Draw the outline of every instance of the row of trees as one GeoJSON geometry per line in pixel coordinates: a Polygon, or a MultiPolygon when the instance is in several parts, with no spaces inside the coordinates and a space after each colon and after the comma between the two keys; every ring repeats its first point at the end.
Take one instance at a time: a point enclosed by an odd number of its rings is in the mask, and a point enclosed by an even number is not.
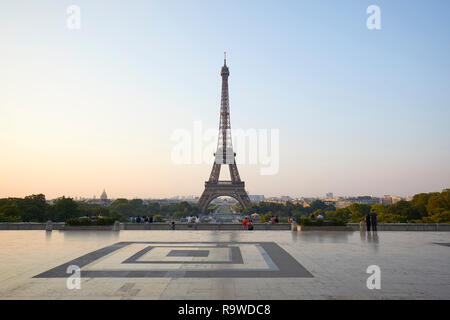
{"type": "Polygon", "coordinates": [[[279,203],[263,202],[254,205],[250,208],[243,211],[245,214],[258,213],[262,215],[285,217],[293,217],[297,219],[304,217],[316,219],[318,215],[322,215],[326,220],[333,220],[340,223],[355,222],[360,222],[373,208],[377,214],[379,222],[390,223],[450,223],[450,189],[446,189],[439,193],[424,193],[416,194],[411,201],[400,201],[391,205],[376,204],[372,205],[355,203],[345,208],[336,209],[333,205],[328,205],[322,201],[318,200],[312,202],[309,207],[302,208],[302,206],[288,202],[284,205],[279,203]]]}
{"type": "Polygon", "coordinates": [[[320,200],[316,200],[311,203],[309,207],[304,207],[299,204],[295,204],[291,202],[288,202],[285,204],[269,202],[264,202],[254,203],[251,207],[244,210],[242,212],[247,215],[254,213],[257,213],[261,215],[265,215],[270,214],[271,216],[286,217],[293,217],[308,216],[312,213],[318,210],[330,211],[334,211],[337,209],[332,205],[328,205],[320,200]]]}
{"type": "MultiPolygon", "coordinates": [[[[450,223],[450,188],[438,193],[426,193],[416,194],[411,201],[400,201],[394,204],[386,206],[382,204],[369,205],[363,204],[353,204],[345,208],[338,209],[319,200],[312,202],[308,208],[289,202],[285,204],[262,202],[253,205],[241,213],[245,214],[257,213],[265,217],[276,216],[280,218],[293,217],[297,219],[304,217],[315,219],[320,214],[326,219],[342,223],[351,222],[360,222],[373,208],[377,213],[379,222],[391,223],[396,222],[450,223]]],[[[163,205],[157,202],[144,203],[142,199],[117,199],[108,206],[75,201],[71,198],[61,197],[52,204],[47,203],[44,194],[28,196],[24,198],[10,198],[0,199],[0,222],[18,222],[22,221],[43,222],[48,220],[57,221],[65,221],[69,219],[85,216],[99,216],[109,217],[122,221],[128,221],[130,216],[158,216],[179,218],[198,214],[198,207],[185,201],[163,205]]],[[[215,206],[211,206],[208,210],[213,210],[215,206]]]]}
{"type": "Polygon", "coordinates": [[[173,203],[166,205],[161,205],[156,202],[151,202],[146,204],[140,199],[126,200],[128,199],[117,199],[108,206],[75,201],[71,198],[62,197],[58,199],[52,204],[47,203],[44,194],[28,196],[24,198],[8,198],[0,199],[0,222],[44,222],[50,220],[58,222],[66,221],[69,219],[87,216],[97,216],[110,217],[120,221],[129,221],[129,217],[146,216],[155,216],[153,217],[169,216],[177,218],[197,214],[197,207],[187,202],[173,203]]]}

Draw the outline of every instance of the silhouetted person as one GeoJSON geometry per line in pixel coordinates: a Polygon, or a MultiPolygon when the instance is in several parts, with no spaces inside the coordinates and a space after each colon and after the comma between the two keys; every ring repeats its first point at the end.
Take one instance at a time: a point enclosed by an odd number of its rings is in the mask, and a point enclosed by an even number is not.
{"type": "Polygon", "coordinates": [[[371,229],[371,217],[369,212],[366,216],[366,221],[367,231],[370,231],[371,229]]]}
{"type": "Polygon", "coordinates": [[[374,209],[372,209],[370,214],[370,218],[372,230],[373,231],[377,232],[377,215],[374,209]]]}
{"type": "Polygon", "coordinates": [[[175,222],[176,221],[172,220],[171,224],[170,228],[171,226],[171,230],[175,230],[175,222]]]}

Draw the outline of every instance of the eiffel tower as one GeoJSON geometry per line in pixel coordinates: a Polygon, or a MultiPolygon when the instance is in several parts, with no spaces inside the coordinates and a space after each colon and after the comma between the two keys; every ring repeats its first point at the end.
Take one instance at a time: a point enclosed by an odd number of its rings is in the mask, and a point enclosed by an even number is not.
{"type": "Polygon", "coordinates": [[[198,205],[200,213],[204,213],[211,201],[220,196],[228,196],[237,200],[244,209],[251,206],[251,202],[245,188],[245,182],[241,181],[235,160],[236,153],[233,152],[231,137],[230,112],[229,103],[228,78],[230,74],[229,69],[226,64],[226,54],[225,52],[224,65],[221,70],[222,84],[219,135],[217,151],[214,155],[215,159],[209,180],[205,182],[205,189],[199,200],[198,205]],[[220,171],[222,165],[228,165],[230,171],[231,181],[219,181],[220,171]]]}

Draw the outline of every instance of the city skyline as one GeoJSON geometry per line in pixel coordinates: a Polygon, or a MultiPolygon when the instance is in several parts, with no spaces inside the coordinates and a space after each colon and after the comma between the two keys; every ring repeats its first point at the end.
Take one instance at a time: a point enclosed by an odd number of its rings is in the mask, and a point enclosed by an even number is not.
{"type": "Polygon", "coordinates": [[[195,121],[200,121],[205,129],[217,130],[223,51],[227,51],[230,70],[230,106],[233,129],[279,129],[279,172],[261,176],[259,164],[238,164],[249,194],[280,195],[315,197],[333,191],[335,195],[395,195],[405,197],[424,192],[439,192],[450,186],[450,106],[449,42],[450,23],[446,17],[450,4],[441,2],[430,5],[405,1],[378,1],[382,16],[382,30],[367,30],[366,25],[368,1],[358,3],[326,1],[327,6],[310,1],[287,1],[282,7],[271,1],[228,2],[168,1],[123,4],[77,1],[81,11],[81,30],[68,30],[66,5],[55,1],[27,3],[19,1],[3,5],[0,15],[0,32],[5,50],[0,51],[0,86],[3,90],[0,96],[0,198],[43,193],[49,199],[65,195],[89,197],[105,188],[111,198],[154,198],[178,195],[200,195],[212,163],[176,164],[170,159],[175,143],[171,138],[174,131],[182,129],[192,133],[195,121]],[[220,24],[224,11],[233,17],[234,24],[220,24]],[[267,24],[267,12],[272,22],[267,24]]]}
{"type": "MultiPolygon", "coordinates": [[[[262,201],[273,199],[278,199],[289,198],[294,200],[307,199],[344,199],[362,197],[369,197],[381,199],[385,197],[400,198],[407,200],[412,198],[413,195],[408,195],[404,196],[396,194],[370,195],[368,194],[355,194],[351,195],[347,194],[332,194],[331,197],[328,192],[321,195],[289,195],[285,194],[281,195],[261,194],[249,194],[250,198],[257,197],[257,198],[264,197],[264,200],[257,200],[262,201]]],[[[130,200],[134,199],[151,200],[194,200],[198,201],[200,195],[193,194],[181,195],[173,195],[165,197],[154,197],[150,196],[144,197],[111,196],[110,197],[104,188],[101,193],[94,194],[90,196],[71,195],[69,194],[60,195],[56,197],[46,198],[48,200],[54,200],[62,197],[71,198],[75,200],[106,200],[126,199],[130,200]]],[[[438,193],[444,190],[437,191],[423,192],[426,193],[436,192],[438,193]]],[[[227,196],[222,196],[219,198],[230,198],[227,196]]]]}

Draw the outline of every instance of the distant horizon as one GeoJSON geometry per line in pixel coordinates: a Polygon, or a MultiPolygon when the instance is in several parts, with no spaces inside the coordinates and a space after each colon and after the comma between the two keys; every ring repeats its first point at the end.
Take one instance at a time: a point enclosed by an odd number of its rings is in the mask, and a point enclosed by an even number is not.
{"type": "MultiPolygon", "coordinates": [[[[331,191],[323,193],[322,195],[301,195],[297,196],[286,194],[275,195],[265,194],[255,194],[249,193],[250,196],[258,196],[262,195],[266,198],[279,198],[284,196],[288,196],[294,199],[307,198],[326,198],[326,193],[333,193],[333,197],[349,197],[368,196],[381,198],[386,195],[394,197],[408,198],[421,193],[433,193],[437,192],[439,193],[446,189],[449,189],[450,187],[445,187],[439,190],[418,192],[413,194],[409,194],[405,195],[396,193],[385,193],[380,195],[374,194],[352,193],[354,194],[337,194],[331,191]]],[[[110,196],[107,189],[105,189],[106,194],[107,192],[108,199],[126,199],[130,200],[135,199],[144,199],[142,200],[150,199],[154,200],[163,199],[172,199],[177,197],[181,198],[196,197],[196,198],[200,197],[200,194],[197,195],[193,194],[183,195],[155,196],[110,196]]],[[[47,200],[51,200],[63,197],[77,198],[88,199],[94,199],[94,195],[88,196],[72,195],[68,194],[55,196],[48,196],[44,192],[39,192],[20,196],[8,196],[0,195],[0,199],[3,198],[24,198],[25,196],[29,196],[33,194],[44,194],[47,200]]],[[[101,191],[99,194],[95,194],[96,199],[100,199],[101,191]]]]}

